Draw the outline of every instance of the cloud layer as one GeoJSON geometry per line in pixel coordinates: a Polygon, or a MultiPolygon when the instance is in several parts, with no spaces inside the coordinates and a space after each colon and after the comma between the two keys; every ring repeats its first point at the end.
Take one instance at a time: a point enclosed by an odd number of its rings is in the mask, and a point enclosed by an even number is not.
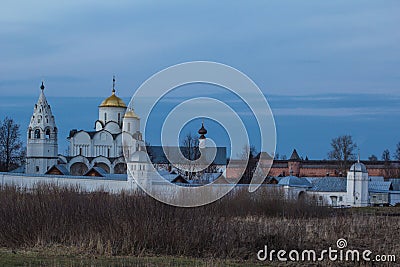
{"type": "Polygon", "coordinates": [[[146,1],[69,1],[61,3],[52,1],[4,1],[0,13],[0,90],[13,95],[33,94],[41,79],[47,80],[50,95],[61,96],[78,95],[82,96],[103,95],[110,89],[112,75],[117,74],[118,88],[122,95],[129,96],[148,77],[163,68],[180,62],[196,60],[212,60],[232,65],[252,77],[266,94],[303,95],[325,93],[382,93],[399,95],[400,35],[398,28],[400,24],[400,4],[397,0],[387,1],[360,0],[316,1],[299,2],[280,0],[255,2],[205,1],[196,3],[181,1],[169,1],[165,3],[146,1]]]}

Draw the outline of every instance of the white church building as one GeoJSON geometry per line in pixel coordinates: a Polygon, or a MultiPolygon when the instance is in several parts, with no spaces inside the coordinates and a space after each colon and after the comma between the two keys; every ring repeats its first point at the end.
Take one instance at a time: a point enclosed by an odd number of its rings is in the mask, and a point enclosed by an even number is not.
{"type": "MultiPolygon", "coordinates": [[[[72,130],[68,138],[69,142],[69,150],[68,155],[58,155],[58,131],[55,118],[47,101],[44,92],[45,87],[42,81],[39,98],[34,107],[33,113],[27,131],[27,153],[24,173],[0,173],[0,184],[15,184],[28,187],[40,182],[55,183],[59,185],[76,184],[87,190],[94,190],[100,187],[105,190],[118,191],[138,188],[133,179],[127,176],[127,165],[123,154],[127,155],[130,171],[138,179],[146,177],[151,163],[147,154],[144,150],[145,145],[140,130],[140,118],[134,111],[133,107],[127,107],[123,100],[116,95],[115,86],[115,79],[113,79],[112,95],[100,103],[94,131],[72,130]],[[129,146],[123,146],[123,135],[125,140],[129,140],[129,146]]],[[[381,177],[369,177],[366,166],[358,160],[350,168],[346,177],[297,177],[292,175],[285,177],[273,177],[276,184],[263,184],[262,186],[275,186],[282,189],[288,197],[295,198],[309,196],[325,205],[336,206],[354,206],[359,207],[371,205],[383,205],[400,203],[400,191],[395,191],[391,181],[386,181],[381,177]]],[[[217,149],[216,163],[217,169],[215,180],[223,175],[226,165],[226,153],[225,149],[217,149]]],[[[166,179],[166,183],[176,180],[187,182],[181,175],[164,170],[158,172],[166,179]]],[[[156,164],[167,165],[161,147],[153,147],[156,164]]],[[[206,130],[203,125],[199,131],[200,137],[200,146],[204,147],[206,130]]],[[[224,184],[215,184],[215,186],[224,186],[224,184]]]]}
{"type": "Polygon", "coordinates": [[[67,170],[70,175],[83,175],[93,167],[100,167],[108,173],[113,174],[122,174],[126,173],[126,163],[123,155],[122,138],[123,133],[131,136],[136,144],[134,147],[138,150],[140,146],[144,145],[140,131],[140,117],[134,112],[133,108],[128,108],[122,99],[117,96],[115,92],[115,79],[113,79],[113,85],[112,94],[99,105],[98,118],[95,122],[95,131],[75,130],[71,130],[68,138],[69,142],[69,152],[67,156],[58,155],[58,148],[57,129],[55,119],[51,111],[51,107],[47,102],[44,92],[44,84],[41,85],[41,92],[37,103],[34,108],[28,130],[26,168],[25,173],[32,174],[45,174],[53,165],[58,165],[67,170]]]}

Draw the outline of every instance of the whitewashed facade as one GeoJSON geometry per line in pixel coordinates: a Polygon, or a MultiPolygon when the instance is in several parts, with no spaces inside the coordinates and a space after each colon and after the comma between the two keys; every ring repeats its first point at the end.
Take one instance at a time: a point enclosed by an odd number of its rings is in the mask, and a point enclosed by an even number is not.
{"type": "Polygon", "coordinates": [[[69,155],[63,158],[71,174],[77,175],[81,175],[92,167],[99,166],[109,173],[126,173],[126,165],[123,153],[122,136],[129,137],[135,145],[130,153],[134,153],[144,144],[140,130],[140,117],[134,113],[133,109],[126,106],[122,99],[116,96],[114,87],[113,86],[112,95],[104,100],[99,106],[99,116],[95,123],[95,131],[76,130],[72,130],[68,139],[70,143],[69,148],[69,155]]]}
{"type": "Polygon", "coordinates": [[[57,139],[58,131],[56,126],[55,119],[52,113],[50,105],[48,103],[44,93],[45,86],[42,81],[40,96],[34,107],[34,109],[27,132],[27,151],[25,169],[25,173],[34,174],[43,174],[51,167],[57,163],[58,157],[58,144],[57,139]]]}

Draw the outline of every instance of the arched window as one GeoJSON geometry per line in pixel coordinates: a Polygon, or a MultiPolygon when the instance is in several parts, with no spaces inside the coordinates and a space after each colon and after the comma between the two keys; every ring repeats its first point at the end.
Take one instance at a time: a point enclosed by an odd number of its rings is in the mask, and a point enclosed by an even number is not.
{"type": "Polygon", "coordinates": [[[107,120],[107,113],[104,113],[104,121],[106,124],[107,120]]]}
{"type": "Polygon", "coordinates": [[[28,138],[31,139],[32,137],[32,129],[29,129],[29,131],[28,138]]]}
{"type": "Polygon", "coordinates": [[[50,130],[51,129],[47,129],[45,134],[45,138],[48,139],[50,139],[50,133],[51,135],[50,130]]]}
{"type": "Polygon", "coordinates": [[[118,114],[118,122],[119,126],[121,122],[121,117],[119,112],[118,114]]]}
{"type": "Polygon", "coordinates": [[[34,133],[34,138],[36,139],[40,139],[40,130],[38,129],[36,129],[34,133]]]}

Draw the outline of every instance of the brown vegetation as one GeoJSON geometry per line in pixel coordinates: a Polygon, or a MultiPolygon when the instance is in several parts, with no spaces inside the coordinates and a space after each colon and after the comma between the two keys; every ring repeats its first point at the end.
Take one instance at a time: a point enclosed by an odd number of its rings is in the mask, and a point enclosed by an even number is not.
{"type": "Polygon", "coordinates": [[[105,192],[85,193],[75,188],[60,188],[49,185],[42,185],[32,190],[24,190],[13,187],[5,187],[0,190],[0,247],[15,249],[22,248],[61,246],[72,247],[82,253],[102,255],[167,255],[197,257],[233,258],[256,261],[256,253],[266,245],[272,249],[326,249],[330,246],[334,247],[338,238],[347,238],[350,247],[368,249],[378,253],[393,253],[399,255],[400,251],[395,241],[400,237],[400,224],[398,217],[375,214],[332,209],[317,206],[307,201],[295,202],[286,200],[277,194],[270,194],[259,192],[257,198],[244,190],[227,196],[212,204],[197,208],[180,208],[168,206],[140,193],[109,194],[105,192]]]}

